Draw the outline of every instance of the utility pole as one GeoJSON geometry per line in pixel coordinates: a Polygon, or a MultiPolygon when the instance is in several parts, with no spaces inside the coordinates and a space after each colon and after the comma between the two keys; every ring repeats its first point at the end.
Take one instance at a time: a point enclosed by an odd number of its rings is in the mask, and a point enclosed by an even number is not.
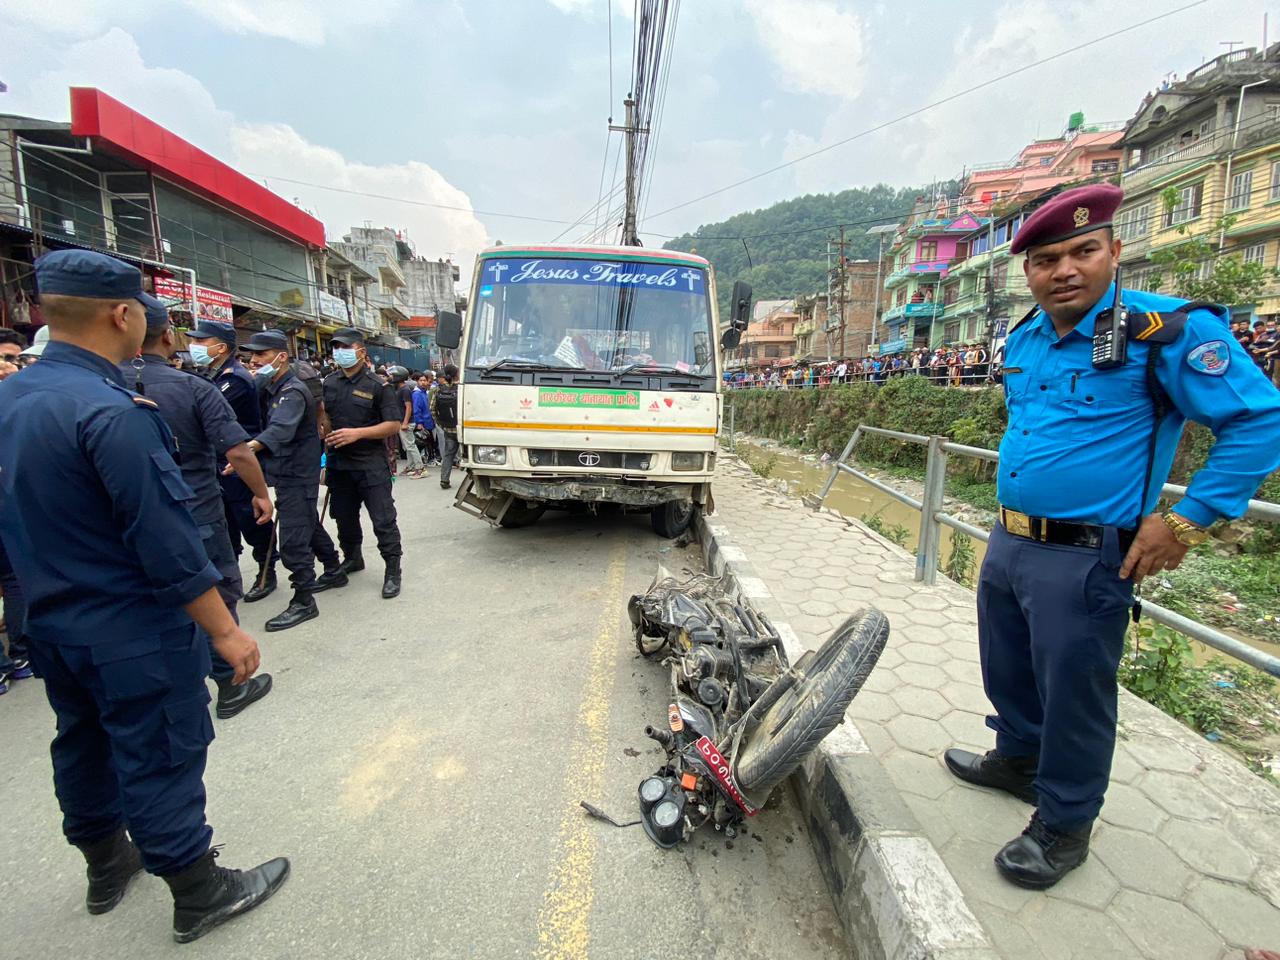
{"type": "MultiPolygon", "coordinates": [[[[843,357],[845,340],[846,322],[846,294],[847,280],[846,273],[847,265],[845,232],[843,224],[840,228],[840,239],[839,244],[840,254],[839,265],[840,269],[839,276],[839,352],[843,357]]],[[[829,353],[828,360],[832,359],[829,353]]]]}
{"type": "Polygon", "coordinates": [[[626,136],[625,150],[626,154],[625,197],[623,232],[623,245],[639,246],[640,242],[637,232],[637,175],[636,162],[638,154],[638,134],[648,135],[649,127],[637,127],[635,121],[635,99],[629,94],[624,101],[625,113],[623,126],[610,125],[609,130],[623,132],[626,136]]]}
{"type": "Polygon", "coordinates": [[[844,343],[845,321],[846,245],[844,226],[841,226],[839,242],[828,238],[828,319],[824,330],[827,348],[827,361],[832,360],[832,327],[838,328],[842,352],[844,343]],[[831,258],[833,246],[837,251],[834,267],[831,258]],[[834,312],[835,320],[831,320],[834,312]]]}

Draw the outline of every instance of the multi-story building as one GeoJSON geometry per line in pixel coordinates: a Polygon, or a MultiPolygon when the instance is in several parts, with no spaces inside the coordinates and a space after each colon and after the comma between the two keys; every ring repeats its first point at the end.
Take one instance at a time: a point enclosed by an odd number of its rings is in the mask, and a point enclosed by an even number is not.
{"type": "Polygon", "coordinates": [[[843,274],[843,285],[832,291],[833,301],[824,326],[820,328],[825,335],[818,344],[826,351],[814,359],[860,358],[867,355],[870,342],[877,301],[877,284],[881,277],[881,266],[874,260],[845,260],[837,275],[843,274]]]}
{"type": "Polygon", "coordinates": [[[753,309],[753,318],[744,332],[739,349],[739,354],[743,361],[742,366],[749,370],[791,366],[796,360],[796,328],[800,320],[794,300],[757,301],[753,309]]]}
{"type": "Polygon", "coordinates": [[[1003,342],[1009,326],[1029,311],[1035,303],[1019,263],[1011,261],[1009,246],[1019,226],[1033,210],[1059,190],[1054,188],[1014,210],[993,219],[967,236],[961,248],[964,252],[954,260],[941,291],[944,313],[941,344],[982,343],[994,352],[1003,342]]]}
{"type": "Polygon", "coordinates": [[[1077,112],[1070,117],[1061,134],[1055,138],[1032,141],[1010,160],[976,165],[966,169],[962,177],[960,205],[974,213],[985,214],[992,210],[1003,211],[1019,202],[1071,182],[1113,176],[1118,172],[1122,153],[1119,142],[1124,124],[1119,122],[1087,124],[1082,113],[1077,112]]]}
{"type": "Polygon", "coordinates": [[[45,250],[79,247],[104,251],[138,265],[181,324],[206,317],[231,321],[247,335],[268,325],[296,336],[295,350],[310,353],[316,342],[317,310],[313,256],[325,247],[324,225],[306,212],[95,88],[72,88],[69,124],[16,116],[0,116],[0,288],[4,323],[28,330],[40,321],[32,296],[30,263],[45,250]]]}
{"type": "MultiPolygon", "coordinates": [[[[1115,233],[1124,245],[1120,261],[1124,286],[1151,290],[1157,270],[1148,257],[1197,236],[1208,240],[1217,251],[1274,268],[1280,265],[1280,43],[1260,52],[1252,47],[1221,55],[1189,73],[1186,78],[1147,96],[1125,128],[1121,145],[1125,151],[1121,183],[1127,195],[1115,219],[1115,233]]],[[[1258,304],[1232,304],[1240,315],[1280,313],[1280,284],[1271,283],[1258,304]]],[[[1161,291],[1173,293],[1166,278],[1161,291]]],[[[1213,265],[1207,260],[1200,269],[1208,272],[1213,265]]]]}
{"type": "Polygon", "coordinates": [[[943,302],[942,289],[954,261],[968,257],[969,235],[985,227],[988,221],[967,211],[951,214],[952,205],[946,201],[937,204],[921,199],[912,214],[894,236],[888,251],[885,269],[890,271],[884,282],[886,306],[881,321],[879,353],[890,354],[915,347],[941,344],[944,337],[946,309],[943,302]]]}

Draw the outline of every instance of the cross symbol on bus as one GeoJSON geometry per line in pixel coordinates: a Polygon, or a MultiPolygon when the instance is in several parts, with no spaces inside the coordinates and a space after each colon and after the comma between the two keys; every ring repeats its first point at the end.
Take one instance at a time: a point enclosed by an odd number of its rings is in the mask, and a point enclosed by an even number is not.
{"type": "Polygon", "coordinates": [[[501,277],[504,272],[510,268],[506,263],[495,263],[490,265],[489,269],[494,275],[496,282],[501,282],[501,277]]]}
{"type": "Polygon", "coordinates": [[[685,270],[680,276],[686,280],[689,290],[693,292],[695,281],[699,279],[699,274],[691,270],[685,270]]]}

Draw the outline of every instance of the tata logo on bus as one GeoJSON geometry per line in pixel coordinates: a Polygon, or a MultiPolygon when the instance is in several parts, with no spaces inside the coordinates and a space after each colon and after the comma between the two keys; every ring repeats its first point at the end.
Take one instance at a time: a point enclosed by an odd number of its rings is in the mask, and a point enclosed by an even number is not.
{"type": "Polygon", "coordinates": [[[613,389],[596,389],[552,388],[548,387],[539,389],[538,406],[544,407],[595,408],[629,410],[638,410],[640,406],[640,397],[637,391],[613,389]]]}
{"type": "Polygon", "coordinates": [[[491,284],[568,284],[631,287],[701,294],[704,290],[705,277],[703,271],[685,267],[670,267],[660,264],[624,262],[595,262],[576,260],[538,260],[493,260],[488,262],[483,273],[486,288],[491,284]]]}

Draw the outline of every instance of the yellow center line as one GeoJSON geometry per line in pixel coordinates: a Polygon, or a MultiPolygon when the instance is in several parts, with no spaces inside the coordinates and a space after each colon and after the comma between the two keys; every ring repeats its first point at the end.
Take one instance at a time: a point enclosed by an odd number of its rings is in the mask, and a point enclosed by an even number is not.
{"type": "Polygon", "coordinates": [[[626,565],[624,544],[614,547],[607,573],[602,612],[589,656],[577,726],[580,733],[573,745],[566,781],[565,798],[566,812],[559,829],[559,854],[540,910],[537,929],[539,960],[587,960],[590,936],[589,920],[595,892],[594,873],[598,842],[595,826],[577,805],[582,797],[601,797],[604,791],[609,709],[619,646],[618,625],[622,600],[622,587],[626,565]]]}

